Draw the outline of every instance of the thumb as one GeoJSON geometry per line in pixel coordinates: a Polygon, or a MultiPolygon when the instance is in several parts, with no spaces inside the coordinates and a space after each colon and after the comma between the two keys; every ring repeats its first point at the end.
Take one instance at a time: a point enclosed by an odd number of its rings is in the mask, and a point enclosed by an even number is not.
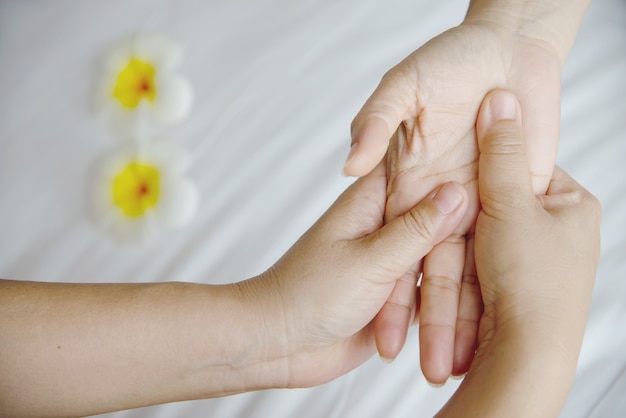
{"type": "Polygon", "coordinates": [[[380,229],[365,238],[373,242],[364,255],[371,260],[378,260],[385,273],[392,273],[388,276],[395,279],[406,272],[413,265],[427,254],[436,245],[448,237],[460,223],[468,207],[468,196],[463,186],[454,182],[450,182],[441,186],[404,215],[396,218],[380,229]]]}
{"type": "Polygon", "coordinates": [[[530,170],[523,137],[520,105],[516,97],[510,92],[503,90],[494,90],[485,97],[478,114],[476,125],[476,134],[480,153],[479,158],[479,175],[478,181],[481,206],[488,215],[496,216],[514,209],[525,207],[534,201],[534,196],[530,170]]]}
{"type": "Polygon", "coordinates": [[[406,87],[407,81],[401,79],[397,73],[390,71],[383,78],[378,86],[353,120],[351,127],[352,142],[350,152],[346,160],[343,170],[345,175],[358,176],[363,176],[369,173],[384,157],[391,137],[410,111],[414,111],[415,105],[415,91],[406,87]],[[413,93],[413,98],[409,97],[413,93]]]}

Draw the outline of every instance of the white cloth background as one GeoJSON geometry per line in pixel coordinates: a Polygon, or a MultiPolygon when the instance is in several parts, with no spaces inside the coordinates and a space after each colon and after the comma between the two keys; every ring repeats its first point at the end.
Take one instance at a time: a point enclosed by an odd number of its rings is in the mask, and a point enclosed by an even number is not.
{"type": "MultiPolygon", "coordinates": [[[[308,3],[279,0],[250,1],[136,0],[52,1],[0,1],[0,277],[27,280],[89,282],[142,282],[180,280],[208,283],[226,283],[250,277],[269,267],[321,214],[351,180],[339,175],[349,146],[349,123],[385,71],[433,36],[462,21],[468,2],[458,0],[320,0],[308,3]],[[87,202],[93,163],[118,141],[88,107],[99,58],[111,44],[134,32],[163,33],[180,42],[187,51],[180,71],[192,82],[197,97],[190,118],[164,135],[191,151],[195,158],[189,175],[199,186],[201,197],[199,212],[190,226],[165,235],[147,247],[121,247],[91,224],[87,202]]],[[[562,415],[566,417],[609,417],[626,415],[626,115],[626,1],[598,0],[591,6],[563,72],[562,129],[558,163],[601,199],[604,207],[602,256],[592,309],[575,383],[562,415]]],[[[390,366],[374,358],[357,370],[324,386],[303,390],[271,390],[211,400],[184,402],[111,414],[108,418],[187,417],[432,417],[459,385],[453,381],[438,390],[427,386],[419,369],[416,329],[411,331],[403,354],[390,366]]]]}

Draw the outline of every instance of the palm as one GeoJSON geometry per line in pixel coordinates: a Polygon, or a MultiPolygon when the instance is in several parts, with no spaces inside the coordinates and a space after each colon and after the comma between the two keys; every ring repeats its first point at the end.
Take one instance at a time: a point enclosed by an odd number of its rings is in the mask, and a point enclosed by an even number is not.
{"type": "MultiPolygon", "coordinates": [[[[400,315],[394,307],[413,292],[419,273],[424,272],[420,292],[420,340],[423,370],[429,381],[442,382],[450,373],[459,374],[466,372],[474,352],[478,322],[482,308],[479,290],[473,273],[473,252],[471,241],[466,245],[466,238],[473,228],[478,210],[477,169],[478,152],[474,127],[478,110],[485,95],[494,88],[507,88],[516,94],[521,103],[525,121],[524,130],[536,193],[545,191],[553,169],[558,139],[560,88],[560,67],[549,52],[526,39],[506,44],[489,28],[473,25],[461,25],[435,38],[416,51],[388,73],[355,121],[357,126],[372,122],[361,118],[368,107],[405,109],[401,123],[392,137],[387,153],[388,193],[385,217],[387,221],[407,211],[438,185],[447,181],[456,181],[465,185],[470,197],[470,207],[465,218],[451,237],[436,247],[421,261],[416,263],[414,271],[399,280],[386,306],[379,312],[377,334],[390,333],[383,328],[393,327],[397,335],[409,318],[400,315]]],[[[385,338],[376,338],[380,350],[385,351],[385,338]]],[[[382,112],[373,111],[374,119],[382,112]]]]}
{"type": "Polygon", "coordinates": [[[388,154],[389,188],[388,216],[394,217],[410,208],[427,193],[443,181],[455,180],[469,183],[476,179],[475,163],[478,155],[474,127],[479,106],[487,92],[497,87],[510,89],[519,99],[525,112],[525,131],[531,134],[531,163],[535,180],[536,192],[545,191],[552,171],[558,134],[560,89],[559,66],[545,50],[535,45],[518,41],[514,48],[508,47],[491,31],[482,27],[465,25],[448,31],[423,46],[396,67],[399,77],[412,78],[415,107],[409,112],[390,143],[388,154]],[[405,183],[415,185],[416,179],[425,183],[419,185],[420,193],[407,193],[412,187],[404,187],[405,183]]]}

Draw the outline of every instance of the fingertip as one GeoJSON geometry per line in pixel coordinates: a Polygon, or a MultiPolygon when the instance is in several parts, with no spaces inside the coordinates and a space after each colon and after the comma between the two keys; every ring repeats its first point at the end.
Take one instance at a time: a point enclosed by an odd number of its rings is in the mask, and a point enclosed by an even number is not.
{"type": "Polygon", "coordinates": [[[440,388],[444,386],[446,382],[445,381],[440,383],[436,383],[432,382],[427,379],[426,380],[428,384],[428,385],[434,388],[440,388]]]}
{"type": "Polygon", "coordinates": [[[386,122],[382,119],[378,117],[371,117],[363,124],[357,128],[353,128],[351,148],[347,157],[342,171],[344,175],[361,177],[371,172],[374,168],[384,157],[388,147],[390,138],[393,132],[386,122]]]}
{"type": "Polygon", "coordinates": [[[380,159],[377,160],[374,155],[370,154],[366,151],[360,151],[358,143],[354,143],[342,169],[342,175],[346,177],[361,177],[365,176],[371,172],[380,160],[380,159]]]}
{"type": "Polygon", "coordinates": [[[527,205],[533,195],[532,184],[532,179],[526,145],[523,135],[521,109],[518,101],[514,94],[505,90],[494,90],[488,94],[482,104],[476,124],[476,134],[480,153],[478,170],[479,194],[483,210],[492,211],[492,214],[513,208],[520,208],[527,205]]]}
{"type": "Polygon", "coordinates": [[[544,174],[532,173],[532,184],[533,190],[535,195],[545,195],[549,187],[552,176],[551,174],[544,174]]]}
{"type": "Polygon", "coordinates": [[[391,364],[395,359],[396,358],[389,358],[385,357],[379,353],[379,357],[383,363],[387,364],[391,364]]]}
{"type": "Polygon", "coordinates": [[[447,215],[453,212],[463,204],[467,199],[467,193],[463,187],[459,183],[453,182],[448,182],[441,186],[435,193],[432,198],[435,205],[442,215],[447,215]]]}
{"type": "Polygon", "coordinates": [[[405,307],[399,305],[385,304],[374,320],[375,334],[375,340],[378,353],[382,361],[386,363],[391,363],[398,356],[404,345],[406,340],[411,312],[405,307]]]}
{"type": "Polygon", "coordinates": [[[456,182],[448,182],[437,188],[431,195],[429,203],[427,198],[421,202],[432,205],[428,212],[424,212],[424,209],[421,204],[412,209],[412,211],[419,211],[424,218],[424,213],[428,213],[432,220],[433,225],[436,225],[436,230],[432,231],[435,240],[432,244],[436,245],[447,238],[463,220],[469,206],[469,198],[467,192],[463,186],[456,182]]]}
{"type": "Polygon", "coordinates": [[[354,162],[356,151],[358,147],[359,143],[357,142],[353,142],[343,167],[342,170],[342,175],[347,177],[352,176],[361,176],[356,170],[353,166],[354,166],[354,162]]]}
{"type": "Polygon", "coordinates": [[[499,89],[492,91],[489,95],[488,102],[491,119],[494,121],[507,120],[517,120],[519,116],[519,103],[516,96],[512,93],[506,90],[499,89]]]}
{"type": "Polygon", "coordinates": [[[483,145],[483,140],[489,130],[493,127],[496,122],[505,120],[521,122],[521,108],[518,100],[516,96],[508,90],[496,89],[488,93],[485,97],[479,110],[476,125],[476,130],[479,147],[483,145]]]}
{"type": "Polygon", "coordinates": [[[454,354],[452,371],[451,372],[451,376],[462,376],[466,374],[470,366],[474,356],[474,351],[458,347],[458,344],[454,344],[456,345],[454,354]]]}
{"type": "Polygon", "coordinates": [[[432,385],[444,385],[452,372],[452,355],[446,348],[454,343],[451,341],[446,341],[445,334],[436,336],[429,332],[422,332],[420,334],[420,361],[423,374],[427,381],[432,385]],[[445,337],[438,341],[432,337],[445,337]]]}

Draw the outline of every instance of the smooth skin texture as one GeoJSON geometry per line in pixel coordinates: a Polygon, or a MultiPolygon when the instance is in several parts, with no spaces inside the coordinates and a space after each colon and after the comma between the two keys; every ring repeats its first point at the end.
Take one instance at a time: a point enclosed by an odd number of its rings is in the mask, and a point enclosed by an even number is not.
{"type": "Polygon", "coordinates": [[[520,108],[511,92],[493,91],[485,100],[477,121],[477,135],[480,149],[479,168],[479,190],[481,209],[477,219],[474,245],[476,270],[469,273],[478,277],[484,308],[480,321],[477,352],[465,380],[439,416],[445,417],[558,417],[573,380],[581,345],[600,253],[600,205],[597,199],[559,168],[555,169],[546,194],[542,196],[534,196],[531,173],[522,132],[520,108]],[[515,109],[514,114],[499,121],[502,107],[515,109]]]}
{"type": "Polygon", "coordinates": [[[93,285],[0,281],[0,416],[76,416],[182,400],[206,398],[266,388],[307,387],[330,381],[362,363],[376,352],[371,322],[393,289],[395,279],[409,269],[416,254],[422,257],[456,228],[467,208],[467,194],[461,185],[449,182],[437,188],[415,208],[383,226],[387,178],[383,166],[353,184],[302,238],[268,271],[250,280],[222,287],[187,283],[93,285]]]}
{"type": "MultiPolygon", "coordinates": [[[[467,209],[467,194],[457,182],[442,185],[408,213],[388,223],[383,222],[387,179],[382,165],[373,173],[355,182],[299,241],[268,272],[243,282],[222,286],[182,283],[85,285],[0,280],[0,416],[77,416],[174,401],[212,397],[267,388],[306,387],[329,381],[359,365],[376,352],[373,320],[389,296],[397,277],[410,268],[416,254],[425,254],[457,228],[467,209]]],[[[477,126],[480,150],[479,185],[482,208],[478,216],[475,239],[475,276],[480,284],[484,310],[480,323],[477,354],[461,387],[441,412],[441,416],[557,416],[574,375],[598,260],[600,207],[596,199],[558,168],[544,197],[534,197],[521,127],[519,106],[509,92],[496,91],[486,98],[477,126]],[[509,116],[501,109],[514,109],[509,116]]]]}
{"type": "Polygon", "coordinates": [[[560,105],[560,71],[573,42],[589,0],[547,0],[527,1],[485,0],[471,2],[464,22],[426,43],[389,71],[352,122],[352,147],[344,168],[345,174],[359,176],[367,173],[386,155],[389,182],[385,218],[389,222],[422,199],[434,186],[447,181],[455,181],[464,185],[469,195],[469,210],[453,234],[422,259],[416,258],[411,271],[400,277],[387,303],[376,319],[376,337],[379,354],[386,359],[394,359],[404,344],[408,325],[414,320],[414,311],[419,310],[421,362],[424,375],[431,383],[442,384],[451,375],[463,375],[467,370],[475,351],[478,323],[482,310],[479,286],[473,278],[472,235],[479,207],[477,186],[478,154],[474,125],[479,107],[485,95],[494,88],[508,88],[518,97],[525,117],[523,129],[526,140],[533,187],[535,194],[545,193],[553,172],[559,133],[560,105]],[[414,291],[421,275],[420,293],[414,291]]]}

